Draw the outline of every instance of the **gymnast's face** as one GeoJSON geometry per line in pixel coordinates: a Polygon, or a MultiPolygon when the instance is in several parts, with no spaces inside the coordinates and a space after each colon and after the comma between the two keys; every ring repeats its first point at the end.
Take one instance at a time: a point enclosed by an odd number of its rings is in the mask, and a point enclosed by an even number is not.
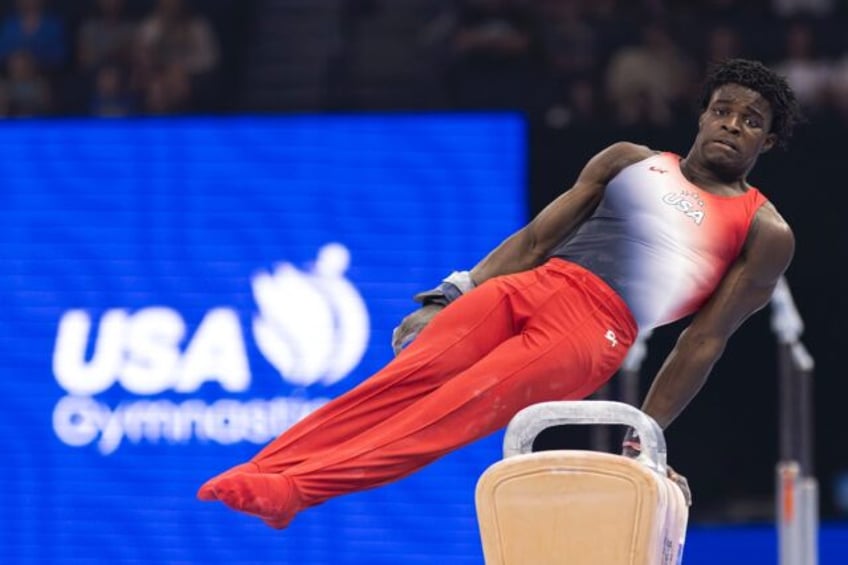
{"type": "Polygon", "coordinates": [[[741,85],[730,83],[721,86],[714,91],[706,108],[699,118],[699,130],[695,144],[699,155],[705,164],[715,169],[724,176],[744,176],[753,166],[760,154],[769,150],[775,143],[777,136],[770,132],[772,120],[771,105],[758,93],[741,85]]]}

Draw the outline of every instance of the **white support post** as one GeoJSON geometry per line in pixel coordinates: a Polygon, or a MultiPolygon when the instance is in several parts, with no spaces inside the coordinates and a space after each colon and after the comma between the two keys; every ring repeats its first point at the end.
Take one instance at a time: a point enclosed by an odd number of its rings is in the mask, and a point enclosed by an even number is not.
{"type": "Polygon", "coordinates": [[[776,516],[779,552],[779,565],[818,565],[818,537],[819,519],[818,486],[813,473],[813,413],[812,382],[814,362],[800,340],[804,327],[785,278],[781,278],[772,298],[772,328],[778,340],[778,363],[780,390],[780,458],[776,468],[776,516]]]}

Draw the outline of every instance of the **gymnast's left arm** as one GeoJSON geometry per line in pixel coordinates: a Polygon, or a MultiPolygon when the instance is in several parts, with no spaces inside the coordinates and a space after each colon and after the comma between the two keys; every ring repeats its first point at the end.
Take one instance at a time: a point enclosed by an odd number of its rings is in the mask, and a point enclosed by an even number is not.
{"type": "Polygon", "coordinates": [[[547,259],[549,252],[561,241],[576,230],[592,213],[600,201],[608,181],[627,165],[650,156],[652,152],[649,148],[625,142],[618,142],[604,149],[589,160],[580,173],[574,185],[551,202],[527,225],[506,239],[469,271],[454,272],[446,278],[434,289],[416,294],[415,300],[422,304],[422,308],[406,316],[392,334],[392,346],[396,355],[415,338],[418,334],[443,307],[481,283],[493,277],[526,270],[537,266],[547,259]]]}
{"type": "Polygon", "coordinates": [[[715,363],[721,356],[730,337],[747,318],[764,307],[769,301],[777,282],[788,266],[794,253],[794,237],[788,225],[771,205],[766,202],[756,214],[741,255],[728,270],[719,286],[708,301],[694,317],[691,323],[681,334],[675,346],[657,374],[641,409],[654,419],[664,429],[678,416],[702,387],[715,363]]]}

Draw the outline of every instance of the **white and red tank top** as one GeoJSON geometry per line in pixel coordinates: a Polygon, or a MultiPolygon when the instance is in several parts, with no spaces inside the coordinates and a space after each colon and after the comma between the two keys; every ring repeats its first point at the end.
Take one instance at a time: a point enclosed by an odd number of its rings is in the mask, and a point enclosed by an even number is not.
{"type": "Polygon", "coordinates": [[[594,212],[573,235],[557,247],[551,255],[580,265],[596,274],[615,290],[629,307],[640,329],[645,330],[675,321],[695,312],[711,296],[729,267],[739,255],[756,212],[767,199],[754,187],[739,196],[718,196],[701,189],[688,181],[680,170],[680,157],[672,153],[660,153],[625,168],[608,183],[603,198],[594,212]]]}

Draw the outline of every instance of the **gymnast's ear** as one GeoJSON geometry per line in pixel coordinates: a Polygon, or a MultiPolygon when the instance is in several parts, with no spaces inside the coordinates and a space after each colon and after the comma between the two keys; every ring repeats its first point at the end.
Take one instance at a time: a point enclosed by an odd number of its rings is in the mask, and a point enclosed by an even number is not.
{"type": "Polygon", "coordinates": [[[778,138],[777,134],[772,132],[772,133],[767,134],[765,141],[760,151],[760,154],[766,153],[774,147],[777,143],[778,138]]]}

